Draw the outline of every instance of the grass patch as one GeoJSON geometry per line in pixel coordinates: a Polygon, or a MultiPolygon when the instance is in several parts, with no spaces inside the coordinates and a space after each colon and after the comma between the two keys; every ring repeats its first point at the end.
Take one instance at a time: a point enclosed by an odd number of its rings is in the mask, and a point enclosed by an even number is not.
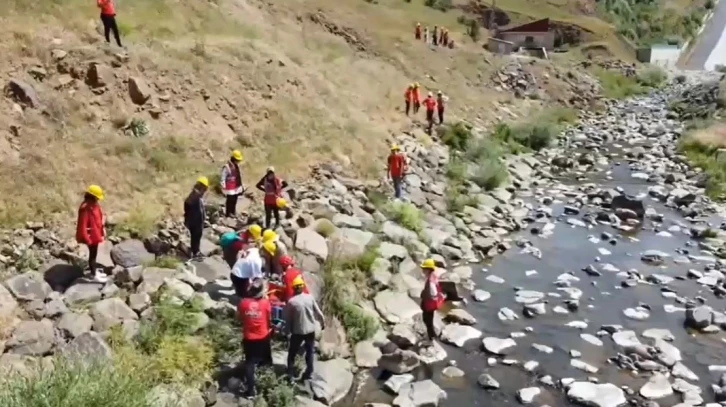
{"type": "Polygon", "coordinates": [[[462,182],[466,179],[467,175],[467,166],[465,162],[459,159],[455,158],[450,160],[446,168],[446,175],[449,180],[453,182],[462,182]]]}
{"type": "Polygon", "coordinates": [[[474,196],[470,195],[464,191],[463,193],[460,185],[451,185],[447,190],[447,197],[446,199],[447,209],[452,212],[457,213],[463,212],[463,211],[466,206],[477,207],[479,203],[478,199],[474,196]]]}
{"type": "Polygon", "coordinates": [[[157,228],[157,224],[161,214],[156,212],[153,208],[137,205],[129,211],[127,215],[114,227],[114,233],[135,238],[145,238],[153,234],[157,228]]]}
{"type": "Polygon", "coordinates": [[[646,94],[652,90],[662,87],[667,82],[667,74],[661,69],[657,67],[649,67],[638,72],[635,77],[625,75],[619,72],[598,67],[591,70],[600,82],[603,90],[603,95],[608,98],[617,99],[621,99],[639,95],[646,94]]]}
{"type": "Polygon", "coordinates": [[[156,258],[152,261],[146,265],[150,267],[155,267],[169,269],[175,269],[182,264],[181,260],[173,256],[163,255],[165,256],[160,256],[156,258]]]}
{"type": "Polygon", "coordinates": [[[388,197],[384,193],[380,191],[371,189],[371,190],[366,191],[366,195],[369,200],[374,207],[380,209],[385,207],[388,201],[388,197]]]}
{"type": "Polygon", "coordinates": [[[377,248],[370,248],[361,256],[357,259],[351,260],[342,260],[335,256],[330,256],[323,267],[323,278],[324,286],[322,306],[326,314],[338,318],[345,330],[349,342],[354,345],[358,342],[369,339],[378,331],[378,319],[365,311],[356,304],[370,292],[370,271],[373,263],[378,255],[377,248]]]}
{"type": "Polygon", "coordinates": [[[726,198],[726,158],[722,154],[719,158],[718,148],[701,142],[684,135],[681,139],[678,148],[679,152],[685,155],[689,164],[695,167],[701,168],[708,178],[707,179],[705,189],[706,194],[712,199],[722,201],[726,198]]]}
{"type": "Polygon", "coordinates": [[[466,151],[473,138],[472,130],[471,126],[463,122],[459,122],[451,126],[445,127],[440,135],[442,142],[448,146],[451,149],[455,151],[466,151]]]}
{"type": "Polygon", "coordinates": [[[385,208],[384,212],[391,220],[412,231],[419,233],[423,230],[423,223],[419,209],[414,205],[410,203],[398,202],[391,202],[385,208]]]}
{"type": "MultiPolygon", "coordinates": [[[[498,188],[508,180],[509,174],[504,164],[497,157],[491,157],[486,160],[480,160],[476,169],[470,179],[475,184],[488,191],[498,188]]],[[[468,195],[467,198],[471,198],[468,195]]]]}
{"type": "Polygon", "coordinates": [[[701,237],[706,238],[717,238],[718,236],[718,231],[709,227],[710,228],[705,229],[701,235],[701,237]]]}

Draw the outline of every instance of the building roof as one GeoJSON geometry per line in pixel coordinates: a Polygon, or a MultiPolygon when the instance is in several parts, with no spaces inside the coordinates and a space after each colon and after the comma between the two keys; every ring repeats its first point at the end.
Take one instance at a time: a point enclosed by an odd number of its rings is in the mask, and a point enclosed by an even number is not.
{"type": "Polygon", "coordinates": [[[518,32],[537,33],[539,32],[544,33],[549,32],[549,18],[543,19],[521,25],[517,26],[504,30],[500,31],[500,33],[513,33],[518,32]]]}

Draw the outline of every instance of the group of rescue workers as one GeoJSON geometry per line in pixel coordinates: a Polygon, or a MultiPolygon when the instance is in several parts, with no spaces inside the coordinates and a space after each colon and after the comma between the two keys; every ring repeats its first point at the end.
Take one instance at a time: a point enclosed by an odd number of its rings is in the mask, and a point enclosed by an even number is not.
{"type": "Polygon", "coordinates": [[[434,26],[433,30],[429,32],[429,27],[422,28],[421,24],[417,22],[414,32],[414,36],[416,40],[422,40],[426,43],[436,46],[440,46],[453,48],[453,40],[450,39],[448,30],[443,27],[434,26]]]}
{"type": "MultiPolygon", "coordinates": [[[[444,121],[445,103],[448,99],[440,89],[435,98],[432,92],[428,92],[426,99],[423,100],[423,104],[425,108],[427,125],[427,131],[430,135],[431,133],[434,122],[435,113],[438,113],[438,123],[442,125],[444,121]]],[[[419,83],[411,83],[406,89],[404,94],[405,106],[405,110],[407,117],[410,113],[412,107],[413,109],[413,113],[417,114],[422,104],[420,87],[419,83]]]]}
{"type": "MultiPolygon", "coordinates": [[[[303,275],[275,230],[280,225],[279,210],[289,208],[282,195],[287,184],[276,175],[274,168],[270,167],[256,186],[264,193],[265,227],[255,224],[248,225],[243,230],[227,232],[219,238],[224,259],[231,268],[230,277],[236,295],[239,299],[237,309],[242,328],[242,343],[245,359],[243,367],[246,386],[245,398],[256,397],[255,372],[257,366],[272,365],[271,343],[274,334],[288,338],[287,379],[292,382],[296,379],[295,360],[302,347],[305,354],[306,368],[300,379],[309,380],[313,373],[314,363],[316,320],[325,329],[325,318],[320,307],[309,290],[303,275]],[[271,227],[271,218],[274,213],[275,226],[271,227]]],[[[99,283],[108,280],[105,274],[98,270],[96,259],[99,245],[106,240],[105,219],[100,205],[105,193],[99,185],[90,185],[86,191],[78,212],[77,241],[88,248],[88,267],[99,283]]],[[[200,176],[184,202],[184,220],[191,237],[190,262],[200,259],[200,243],[206,216],[204,198],[209,188],[209,179],[200,176]]],[[[436,338],[433,321],[435,312],[446,300],[435,271],[437,266],[433,259],[427,259],[420,265],[426,279],[421,296],[421,307],[429,344],[436,338]]],[[[243,159],[241,152],[235,149],[222,170],[221,186],[226,196],[225,213],[231,217],[236,216],[237,197],[245,192],[239,166],[243,159]]],[[[401,197],[403,180],[408,170],[408,161],[398,145],[393,145],[388,160],[388,176],[393,182],[396,199],[401,197]]]]}

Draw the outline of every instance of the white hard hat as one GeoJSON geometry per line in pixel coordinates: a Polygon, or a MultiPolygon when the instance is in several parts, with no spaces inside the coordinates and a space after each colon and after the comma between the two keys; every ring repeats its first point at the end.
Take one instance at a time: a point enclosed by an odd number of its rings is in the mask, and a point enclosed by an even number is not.
{"type": "Polygon", "coordinates": [[[275,168],[273,166],[269,166],[268,168],[267,166],[267,172],[275,172],[275,168]]]}
{"type": "Polygon", "coordinates": [[[428,92],[428,95],[429,97],[434,95],[433,94],[432,92],[428,92]]]}

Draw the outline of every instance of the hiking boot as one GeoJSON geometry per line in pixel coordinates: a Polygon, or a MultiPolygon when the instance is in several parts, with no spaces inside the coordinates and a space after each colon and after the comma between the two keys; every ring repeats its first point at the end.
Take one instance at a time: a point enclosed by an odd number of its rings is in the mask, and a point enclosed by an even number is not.
{"type": "Polygon", "coordinates": [[[96,282],[105,284],[108,280],[109,278],[103,271],[97,270],[96,269],[93,276],[93,280],[96,282]]]}

